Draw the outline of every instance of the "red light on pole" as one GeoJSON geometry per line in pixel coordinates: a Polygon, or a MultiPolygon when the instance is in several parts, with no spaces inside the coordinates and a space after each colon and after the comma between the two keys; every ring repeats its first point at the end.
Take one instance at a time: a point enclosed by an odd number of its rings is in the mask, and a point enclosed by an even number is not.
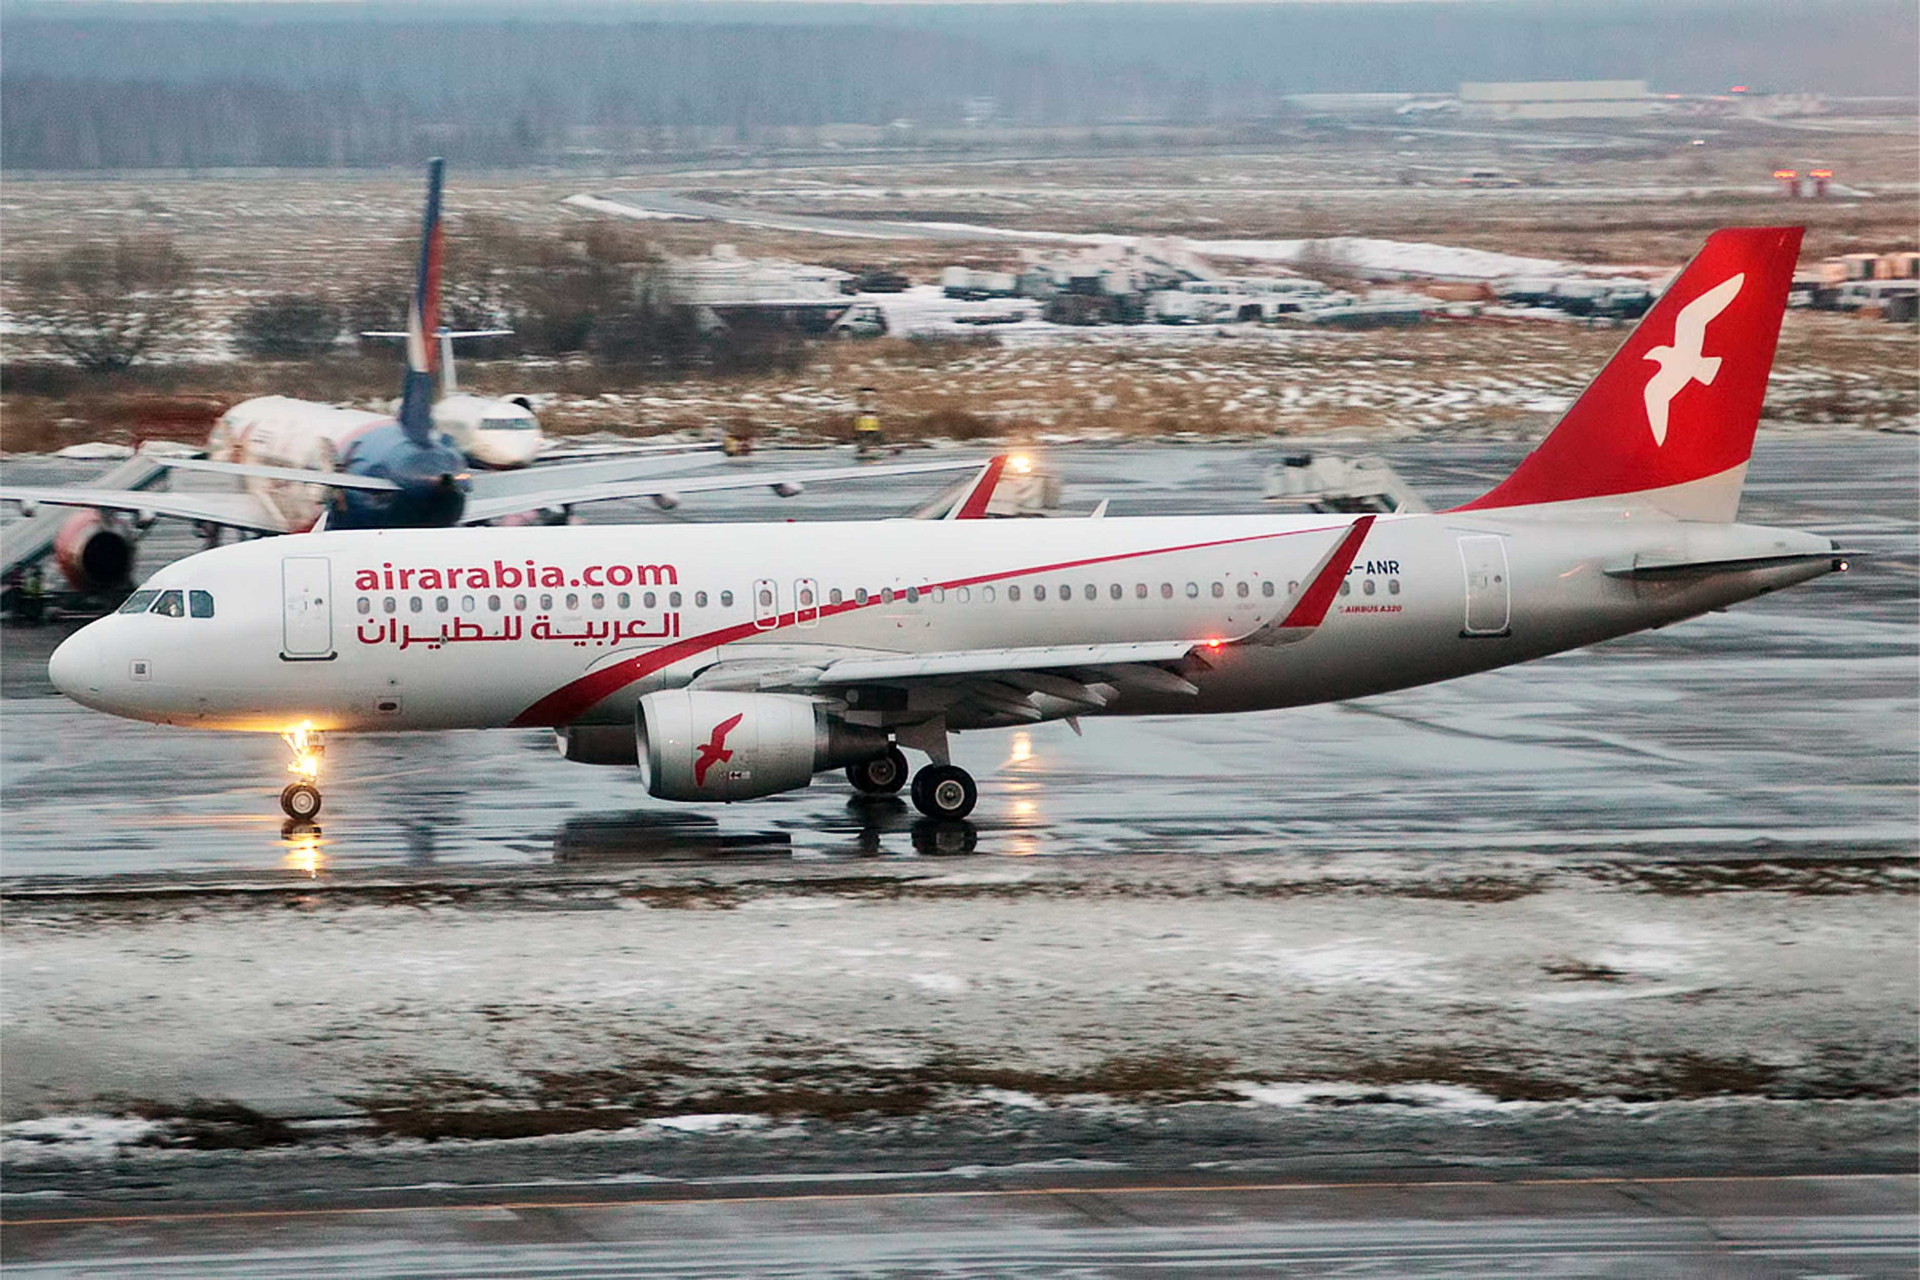
{"type": "Polygon", "coordinates": [[[1799,176],[1796,170],[1784,168],[1773,170],[1773,177],[1785,185],[1785,193],[1790,199],[1799,195],[1799,176]]]}

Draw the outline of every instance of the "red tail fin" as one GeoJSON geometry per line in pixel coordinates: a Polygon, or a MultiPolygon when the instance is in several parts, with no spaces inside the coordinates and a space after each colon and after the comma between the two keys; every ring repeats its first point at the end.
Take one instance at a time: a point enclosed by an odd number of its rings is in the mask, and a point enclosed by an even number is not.
{"type": "Polygon", "coordinates": [[[1460,510],[1485,509],[1645,494],[1646,504],[1689,518],[1731,521],[1736,513],[1803,228],[1730,228],[1715,232],[1540,446],[1498,487],[1460,510]]]}

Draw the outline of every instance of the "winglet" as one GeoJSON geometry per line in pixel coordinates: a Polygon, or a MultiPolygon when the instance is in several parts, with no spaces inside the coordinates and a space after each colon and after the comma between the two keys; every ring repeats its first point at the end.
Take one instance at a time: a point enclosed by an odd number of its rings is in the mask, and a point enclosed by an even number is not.
{"type": "Polygon", "coordinates": [[[1278,644],[1295,642],[1307,638],[1322,624],[1376,518],[1372,513],[1356,520],[1316,566],[1304,590],[1289,611],[1282,617],[1269,621],[1242,639],[1240,643],[1278,644]]]}
{"type": "Polygon", "coordinates": [[[1008,461],[1008,455],[1000,454],[993,457],[984,465],[974,482],[952,506],[944,518],[950,520],[974,520],[986,518],[987,508],[997,489],[999,481],[1008,461]]]}
{"type": "Polygon", "coordinates": [[[403,432],[418,447],[430,445],[433,434],[431,407],[434,393],[433,376],[439,360],[438,341],[443,233],[440,208],[445,160],[435,157],[428,162],[428,185],[415,287],[408,310],[405,376],[399,422],[403,432]]]}

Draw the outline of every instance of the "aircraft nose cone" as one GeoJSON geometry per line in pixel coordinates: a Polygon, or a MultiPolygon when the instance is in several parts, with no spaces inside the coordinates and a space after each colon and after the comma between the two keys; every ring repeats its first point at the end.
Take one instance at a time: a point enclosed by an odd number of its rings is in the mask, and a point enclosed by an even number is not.
{"type": "Polygon", "coordinates": [[[48,673],[50,681],[59,692],[77,701],[88,702],[90,697],[97,699],[100,687],[100,667],[99,640],[90,625],[71,636],[58,646],[48,659],[48,673]]]}

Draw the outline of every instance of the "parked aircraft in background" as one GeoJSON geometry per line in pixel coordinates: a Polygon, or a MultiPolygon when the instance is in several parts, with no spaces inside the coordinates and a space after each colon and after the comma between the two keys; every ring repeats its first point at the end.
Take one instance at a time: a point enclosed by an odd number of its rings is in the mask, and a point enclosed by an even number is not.
{"type": "Polygon", "coordinates": [[[75,701],[113,714],[168,724],[288,734],[303,773],[281,796],[296,820],[318,812],[315,737],[337,731],[551,726],[569,760],[638,766],[652,796],[675,801],[741,800],[807,786],[817,772],[842,767],[860,792],[893,793],[909,776],[903,747],[928,756],[910,789],[916,807],[934,818],[960,819],[975,806],[976,783],[948,758],[949,733],[1095,715],[1235,712],[1347,699],[1482,671],[1684,619],[1847,567],[1829,538],[1734,523],[1801,232],[1767,228],[1718,231],[1537,450],[1487,495],[1447,512],[1026,521],[948,521],[338,532],[206,551],[160,570],[113,615],[73,635],[50,659],[51,680],[75,701]],[[1692,377],[1676,383],[1661,350],[1694,350],[1693,324],[1703,327],[1692,377]],[[1658,377],[1666,432],[1651,429],[1646,388],[1658,377]],[[1693,304],[1711,294],[1713,318],[1693,304]]]}
{"type": "MultiPolygon", "coordinates": [[[[78,590],[104,589],[117,584],[97,581],[97,565],[129,572],[139,531],[161,516],[189,519],[217,532],[286,533],[328,528],[404,528],[474,524],[516,515],[558,521],[580,504],[645,496],[671,508],[687,493],[766,486],[782,496],[797,494],[806,484],[969,469],[981,465],[976,459],[949,459],[875,467],[821,468],[745,475],[665,476],[659,472],[660,454],[683,454],[702,445],[637,446],[620,459],[548,467],[529,473],[472,474],[468,458],[435,423],[432,410],[437,344],[442,231],[440,214],[443,161],[431,161],[415,290],[410,303],[403,393],[397,417],[274,396],[250,399],[226,411],[212,434],[213,459],[156,458],[169,469],[233,475],[246,487],[235,493],[176,493],[152,490],[0,485],[0,498],[32,508],[42,505],[81,508],[54,540],[55,561],[78,590]]],[[[475,437],[492,449],[514,431],[538,444],[539,432],[483,426],[475,437]]],[[[465,396],[454,408],[488,414],[500,403],[465,396]]]]}

